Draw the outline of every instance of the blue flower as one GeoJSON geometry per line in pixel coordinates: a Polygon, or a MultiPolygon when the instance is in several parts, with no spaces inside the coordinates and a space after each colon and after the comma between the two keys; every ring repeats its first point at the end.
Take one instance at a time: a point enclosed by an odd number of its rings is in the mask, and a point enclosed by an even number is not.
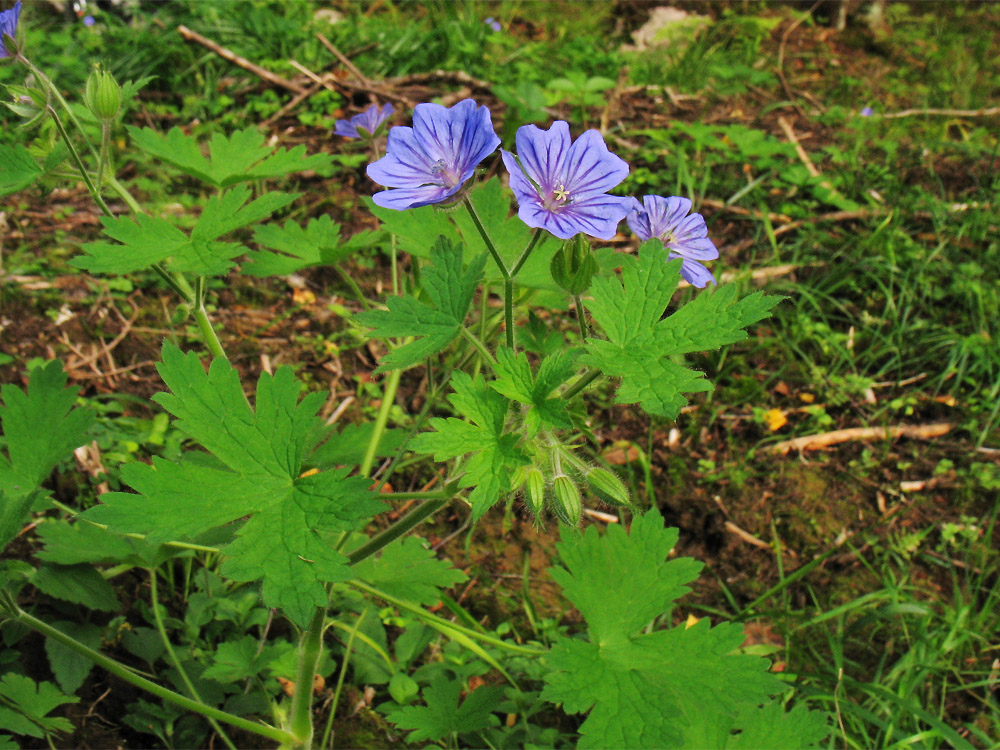
{"type": "Polygon", "coordinates": [[[666,197],[646,195],[641,203],[633,197],[631,210],[627,218],[628,225],[636,236],[643,241],[658,237],[669,252],[669,259],[683,258],[681,274],[692,285],[702,288],[708,283],[717,283],[714,277],[700,261],[713,260],[720,256],[714,244],[707,236],[707,227],[704,219],[699,213],[689,214],[692,204],[690,200],[680,197],[666,197]]]}
{"type": "Polygon", "coordinates": [[[367,166],[367,174],[375,183],[395,189],[377,193],[372,197],[376,205],[396,210],[401,210],[439,203],[456,194],[473,174],[478,164],[497,149],[500,143],[492,125],[488,108],[467,98],[449,108],[433,103],[418,104],[414,110],[413,127],[394,126],[389,132],[386,156],[367,166]]]}
{"type": "Polygon", "coordinates": [[[94,17],[90,15],[86,15],[83,19],[83,24],[87,27],[91,27],[95,25],[96,21],[94,17]]]}
{"type": "Polygon", "coordinates": [[[519,128],[516,134],[517,155],[502,150],[502,158],[510,174],[510,185],[518,200],[520,219],[530,227],[541,228],[562,239],[568,239],[579,233],[607,240],[616,234],[618,225],[628,212],[630,199],[608,195],[607,191],[621,183],[628,174],[629,166],[625,161],[609,152],[601,134],[595,130],[588,130],[572,143],[568,125],[565,121],[555,121],[547,132],[529,124],[519,128]]]}
{"type": "Polygon", "coordinates": [[[11,55],[6,48],[4,42],[4,35],[15,38],[22,3],[18,1],[11,10],[0,12],[0,59],[10,57],[11,55]]]}
{"type": "Polygon", "coordinates": [[[485,25],[489,26],[494,32],[500,32],[502,28],[500,23],[492,17],[489,17],[484,20],[485,25]]]}
{"type": "Polygon", "coordinates": [[[334,134],[350,138],[358,138],[362,137],[359,129],[366,131],[369,136],[374,134],[377,130],[394,112],[393,104],[387,103],[381,110],[374,104],[363,112],[353,117],[349,120],[337,120],[334,134]]]}
{"type": "Polygon", "coordinates": [[[860,115],[864,117],[870,117],[874,115],[874,110],[870,106],[866,106],[860,111],[860,115]]]}

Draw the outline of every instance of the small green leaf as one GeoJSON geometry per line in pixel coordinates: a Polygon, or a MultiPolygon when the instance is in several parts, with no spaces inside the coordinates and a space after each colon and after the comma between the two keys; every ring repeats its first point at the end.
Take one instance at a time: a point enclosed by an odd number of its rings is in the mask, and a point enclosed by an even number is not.
{"type": "Polygon", "coordinates": [[[421,337],[389,352],[382,360],[375,373],[408,368],[443,350],[460,332],[482,274],[486,256],[479,256],[463,273],[462,246],[454,244],[444,237],[438,237],[431,253],[432,265],[423,271],[422,286],[430,300],[430,305],[411,296],[392,297],[387,300],[388,310],[375,310],[361,313],[356,316],[358,323],[374,328],[373,335],[384,338],[411,336],[421,337]]]}
{"type": "Polygon", "coordinates": [[[480,375],[474,379],[462,372],[455,372],[451,381],[454,392],[449,398],[456,411],[471,421],[466,422],[456,418],[434,418],[428,423],[436,431],[418,434],[410,444],[414,451],[433,454],[435,460],[440,461],[472,454],[462,466],[465,473],[460,480],[460,487],[472,489],[468,498],[473,510],[473,517],[477,520],[498,501],[501,494],[510,490],[510,478],[516,468],[527,463],[527,459],[518,447],[518,436],[504,433],[504,425],[509,403],[507,399],[489,387],[480,375]]]}
{"type": "Polygon", "coordinates": [[[54,732],[72,731],[72,726],[68,719],[60,717],[47,717],[48,713],[63,704],[79,702],[79,697],[64,695],[52,682],[37,682],[23,675],[8,672],[0,680],[0,695],[8,702],[10,707],[0,707],[0,723],[6,728],[16,733],[39,738],[54,732]]]}
{"type": "Polygon", "coordinates": [[[566,410],[566,403],[559,395],[550,398],[550,394],[570,377],[576,369],[575,364],[577,350],[565,350],[547,357],[540,364],[536,375],[532,373],[527,357],[523,353],[515,354],[505,346],[497,350],[496,380],[489,384],[495,390],[510,399],[530,406],[524,421],[529,434],[534,437],[543,426],[567,428],[572,425],[566,410]]]}
{"type": "Polygon", "coordinates": [[[33,585],[44,593],[62,600],[84,605],[92,609],[115,612],[119,610],[121,606],[110,583],[91,565],[83,564],[67,566],[43,563],[32,578],[33,585]]]}
{"type": "Polygon", "coordinates": [[[253,127],[234,132],[228,137],[220,133],[214,134],[209,145],[210,159],[205,159],[196,140],[186,135],[178,128],[173,128],[164,136],[149,128],[141,129],[129,126],[129,133],[138,147],[150,154],[172,165],[183,172],[222,189],[246,181],[279,177],[302,171],[328,168],[333,163],[328,153],[305,157],[305,146],[297,146],[290,150],[265,145],[265,137],[258,129],[253,127]]]}
{"type": "MultiPolygon", "coordinates": [[[[92,661],[52,638],[46,638],[45,649],[52,672],[61,689],[68,694],[73,694],[81,687],[94,665],[92,661]]],[[[102,630],[99,626],[89,623],[65,621],[55,621],[48,624],[93,650],[100,650],[102,639],[102,630]]]]}
{"type": "Polygon", "coordinates": [[[17,145],[11,146],[0,144],[0,197],[20,191],[34,183],[42,176],[43,172],[36,160],[24,146],[17,145]]]}
{"type": "Polygon", "coordinates": [[[311,266],[335,264],[356,250],[371,245],[378,232],[361,232],[343,241],[340,235],[341,226],[325,215],[316,219],[311,219],[305,228],[294,222],[286,222],[283,227],[276,224],[268,224],[257,228],[253,240],[264,248],[248,254],[248,261],[243,268],[244,272],[253,276],[289,275],[311,266]]]}
{"type": "Polygon", "coordinates": [[[454,568],[446,561],[438,560],[422,539],[409,535],[403,541],[384,548],[379,554],[365,559],[353,566],[356,577],[395,597],[419,604],[432,605],[440,601],[440,590],[449,588],[468,579],[464,573],[454,568]]]}
{"type": "Polygon", "coordinates": [[[765,317],[782,297],[766,297],[758,292],[736,301],[736,286],[730,285],[701,292],[694,300],[667,318],[661,318],[680,280],[680,260],[669,261],[667,252],[659,240],[652,240],[641,245],[638,259],[626,256],[621,259],[622,278],[596,277],[591,288],[592,298],[586,305],[608,340],[589,339],[586,343],[588,353],[585,362],[602,370],[606,375],[623,378],[616,397],[616,403],[639,403],[648,414],[675,418],[688,400],[683,394],[711,390],[712,384],[700,374],[670,359],[676,355],[714,349],[747,338],[744,328],[765,317]]]}
{"type": "Polygon", "coordinates": [[[387,719],[400,728],[414,730],[408,737],[409,742],[428,740],[437,741],[453,733],[474,732],[500,723],[492,712],[499,710],[499,705],[503,697],[503,688],[498,686],[481,687],[471,691],[461,703],[462,682],[438,675],[422,693],[427,706],[410,706],[397,709],[388,714],[387,719]]]}

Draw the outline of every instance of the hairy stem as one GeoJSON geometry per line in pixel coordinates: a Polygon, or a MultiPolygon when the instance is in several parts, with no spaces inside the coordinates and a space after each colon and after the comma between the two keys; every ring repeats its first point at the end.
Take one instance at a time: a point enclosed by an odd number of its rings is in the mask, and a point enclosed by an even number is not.
{"type": "Polygon", "coordinates": [[[542,234],[543,229],[535,229],[529,243],[517,260],[510,272],[510,277],[516,277],[536,246],[542,234]]]}
{"type": "Polygon", "coordinates": [[[565,400],[573,397],[589,385],[601,375],[601,371],[597,369],[592,369],[581,377],[561,395],[565,400]]]}
{"type": "Polygon", "coordinates": [[[311,710],[313,699],[313,682],[320,656],[326,611],[324,607],[317,607],[313,617],[302,636],[299,645],[299,659],[289,723],[289,727],[295,738],[295,747],[307,750],[312,746],[313,728],[311,710]]]}
{"type": "Polygon", "coordinates": [[[458,488],[456,483],[446,487],[443,496],[433,499],[426,500],[397,521],[392,525],[371,539],[365,544],[347,555],[349,565],[354,565],[372,555],[394,541],[400,538],[424,521],[446,506],[452,497],[457,493],[458,488]]]}
{"type": "MultiPolygon", "coordinates": [[[[151,598],[151,604],[155,622],[165,648],[180,676],[191,697],[199,703],[203,702],[197,690],[191,681],[179,658],[178,658],[165,628],[159,607],[157,578],[155,569],[149,567],[151,598]]],[[[237,750],[235,746],[214,718],[206,717],[212,727],[230,750],[237,750]]]]}
{"type": "Polygon", "coordinates": [[[25,612],[19,610],[13,618],[41,634],[62,644],[125,681],[162,699],[189,711],[225,722],[230,725],[268,738],[285,745],[291,744],[296,738],[291,733],[269,725],[253,722],[196,701],[154,683],[136,674],[125,666],[88,647],[44,622],[25,612]]]}
{"type": "Polygon", "coordinates": [[[585,341],[589,336],[588,326],[586,321],[585,312],[581,297],[579,294],[573,295],[573,297],[577,320],[581,336],[581,341],[585,341]]]}
{"type": "Polygon", "coordinates": [[[205,292],[204,277],[199,276],[196,280],[195,296],[196,302],[194,314],[206,346],[213,357],[229,360],[214,329],[204,304],[205,292]]]}
{"type": "Polygon", "coordinates": [[[460,329],[461,335],[472,344],[482,357],[485,362],[489,364],[491,368],[495,368],[496,364],[495,360],[481,340],[465,327],[460,329]]]}
{"type": "Polygon", "coordinates": [[[342,661],[334,694],[331,700],[328,717],[319,746],[320,750],[326,747],[332,733],[332,727],[344,681],[348,664],[352,653],[354,640],[359,628],[367,614],[367,609],[359,617],[350,633],[342,661]]]}
{"type": "Polygon", "coordinates": [[[513,298],[514,286],[513,279],[508,277],[504,281],[504,311],[506,342],[509,349],[515,350],[515,345],[513,311],[513,298]]]}
{"type": "Polygon", "coordinates": [[[61,137],[66,145],[83,180],[94,201],[105,215],[111,217],[113,214],[101,195],[86,168],[78,152],[68,134],[57,112],[51,105],[47,105],[46,110],[53,120],[61,137]]]}

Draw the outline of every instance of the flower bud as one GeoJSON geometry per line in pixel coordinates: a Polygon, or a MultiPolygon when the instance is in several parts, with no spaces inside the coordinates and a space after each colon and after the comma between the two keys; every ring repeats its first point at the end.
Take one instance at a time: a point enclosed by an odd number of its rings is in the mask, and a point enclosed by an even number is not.
{"type": "Polygon", "coordinates": [[[104,123],[110,123],[115,120],[120,110],[122,98],[121,88],[110,73],[99,67],[95,67],[88,78],[86,84],[84,98],[86,105],[95,116],[104,123]]]}
{"type": "Polygon", "coordinates": [[[554,281],[562,288],[570,294],[575,296],[583,293],[590,286],[593,276],[597,273],[598,267],[589,244],[581,233],[577,235],[562,245],[561,249],[554,255],[550,264],[550,270],[554,281]]]}
{"type": "Polygon", "coordinates": [[[544,507],[545,489],[546,484],[544,475],[538,468],[532,467],[526,473],[524,496],[527,504],[536,517],[540,516],[544,507]]]}
{"type": "Polygon", "coordinates": [[[579,491],[574,482],[567,475],[558,475],[553,481],[553,490],[555,499],[554,510],[558,518],[564,523],[575,526],[579,524],[582,513],[582,504],[579,491]]]}
{"type": "Polygon", "coordinates": [[[630,506],[629,493],[627,488],[615,474],[603,468],[594,468],[587,473],[586,478],[588,486],[593,493],[605,503],[616,506],[630,506]]]}

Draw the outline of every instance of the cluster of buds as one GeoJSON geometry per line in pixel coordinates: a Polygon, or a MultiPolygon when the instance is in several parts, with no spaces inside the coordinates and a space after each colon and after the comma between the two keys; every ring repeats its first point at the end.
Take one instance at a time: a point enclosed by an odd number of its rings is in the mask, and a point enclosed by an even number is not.
{"type": "Polygon", "coordinates": [[[583,483],[589,492],[601,502],[614,506],[630,506],[629,493],[623,482],[612,472],[600,467],[589,466],[577,458],[563,446],[556,446],[539,454],[536,461],[516,474],[513,481],[513,489],[521,491],[526,505],[539,521],[547,510],[556,516],[560,522],[573,526],[578,525],[583,511],[583,497],[580,487],[583,483]]]}

